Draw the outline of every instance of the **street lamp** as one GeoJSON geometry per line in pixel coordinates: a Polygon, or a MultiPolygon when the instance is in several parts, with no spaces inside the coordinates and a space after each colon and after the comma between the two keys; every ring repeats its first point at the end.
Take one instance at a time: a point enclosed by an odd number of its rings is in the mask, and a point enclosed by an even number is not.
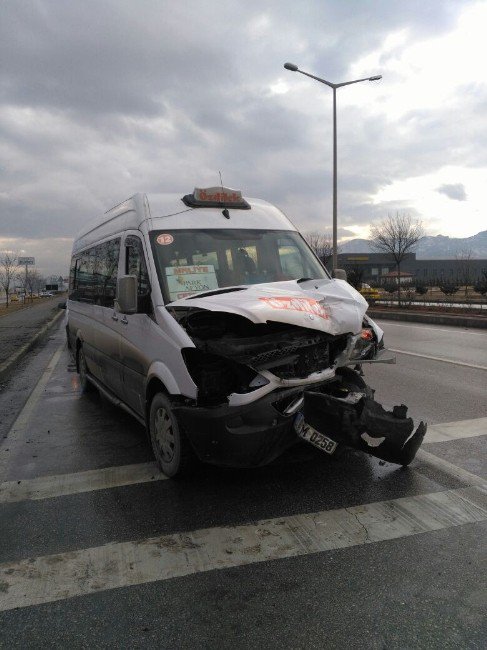
{"type": "Polygon", "coordinates": [[[365,81],[377,81],[381,79],[382,75],[371,76],[371,77],[338,83],[333,83],[298,69],[298,66],[292,63],[285,63],[283,68],[295,72],[299,72],[304,75],[316,80],[332,88],[333,92],[333,246],[332,267],[334,271],[337,267],[337,129],[336,106],[336,90],[341,87],[365,81]]]}

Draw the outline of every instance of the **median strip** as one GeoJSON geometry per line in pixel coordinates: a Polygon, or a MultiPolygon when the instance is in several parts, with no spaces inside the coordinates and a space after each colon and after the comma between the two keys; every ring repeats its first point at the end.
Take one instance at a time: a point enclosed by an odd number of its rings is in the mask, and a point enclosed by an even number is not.
{"type": "Polygon", "coordinates": [[[60,319],[64,315],[64,311],[62,312],[58,312],[47,324],[42,327],[40,331],[36,334],[20,348],[0,365],[0,381],[6,378],[12,370],[29,351],[39,342],[60,319]]]}

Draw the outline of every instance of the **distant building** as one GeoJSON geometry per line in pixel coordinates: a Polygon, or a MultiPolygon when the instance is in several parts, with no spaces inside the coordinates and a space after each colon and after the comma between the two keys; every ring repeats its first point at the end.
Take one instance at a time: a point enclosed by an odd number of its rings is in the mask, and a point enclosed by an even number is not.
{"type": "Polygon", "coordinates": [[[386,273],[381,276],[382,283],[396,283],[400,282],[401,285],[410,283],[414,278],[413,274],[408,272],[399,271],[391,271],[393,272],[386,273]]]}
{"type": "MultiPolygon", "coordinates": [[[[467,267],[471,283],[484,278],[483,272],[487,272],[487,259],[479,259],[461,260],[457,259],[435,260],[416,260],[416,253],[407,253],[401,263],[401,284],[407,281],[422,281],[426,283],[436,280],[449,280],[460,283],[464,277],[467,267]]],[[[338,267],[343,268],[349,272],[353,270],[363,271],[362,281],[372,285],[382,285],[394,279],[397,281],[397,268],[392,256],[384,253],[348,253],[338,255],[338,267]]]]}

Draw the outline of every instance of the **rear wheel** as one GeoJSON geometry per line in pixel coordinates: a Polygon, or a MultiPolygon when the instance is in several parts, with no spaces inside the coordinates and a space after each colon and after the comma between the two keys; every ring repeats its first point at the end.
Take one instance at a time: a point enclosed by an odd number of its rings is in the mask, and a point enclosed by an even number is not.
{"type": "Polygon", "coordinates": [[[190,474],[194,467],[196,459],[193,451],[179,424],[168,396],[163,393],[158,393],[152,398],[149,417],[149,429],[152,448],[157,461],[163,473],[170,477],[179,477],[190,474]]]}

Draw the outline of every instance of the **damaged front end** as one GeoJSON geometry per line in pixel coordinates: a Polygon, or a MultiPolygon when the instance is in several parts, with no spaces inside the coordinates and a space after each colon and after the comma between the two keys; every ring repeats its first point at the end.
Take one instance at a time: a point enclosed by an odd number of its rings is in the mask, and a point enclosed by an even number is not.
{"type": "MultiPolygon", "coordinates": [[[[199,457],[209,463],[237,466],[256,466],[268,463],[299,439],[298,419],[317,435],[333,442],[327,452],[338,444],[357,449],[386,461],[406,465],[413,459],[425,435],[426,425],[421,422],[415,433],[412,419],[407,417],[407,408],[402,405],[388,412],[373,399],[373,392],[360,377],[362,363],[396,362],[384,349],[382,332],[365,314],[366,304],[343,292],[334,299],[323,295],[321,286],[314,286],[314,293],[286,282],[286,286],[241,287],[180,300],[169,306],[170,312],[195,344],[182,350],[186,367],[198,391],[197,400],[177,406],[180,420],[199,457]]],[[[329,292],[331,280],[322,284],[329,292]]],[[[300,436],[314,444],[313,439],[300,436]]]]}

